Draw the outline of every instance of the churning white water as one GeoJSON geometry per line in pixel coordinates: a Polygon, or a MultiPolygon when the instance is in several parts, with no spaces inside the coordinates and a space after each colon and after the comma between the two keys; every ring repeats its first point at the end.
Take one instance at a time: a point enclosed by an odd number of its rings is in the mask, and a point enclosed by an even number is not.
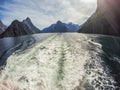
{"type": "Polygon", "coordinates": [[[109,69],[105,64],[103,60],[101,60],[100,54],[103,53],[102,46],[102,45],[97,42],[93,41],[89,36],[83,34],[79,34],[73,33],[75,34],[57,34],[53,35],[46,39],[41,42],[38,42],[33,45],[35,46],[30,47],[23,51],[19,51],[19,50],[13,53],[7,60],[7,64],[0,77],[1,82],[0,83],[0,90],[115,90],[116,86],[115,85],[116,82],[110,74],[109,69]]]}

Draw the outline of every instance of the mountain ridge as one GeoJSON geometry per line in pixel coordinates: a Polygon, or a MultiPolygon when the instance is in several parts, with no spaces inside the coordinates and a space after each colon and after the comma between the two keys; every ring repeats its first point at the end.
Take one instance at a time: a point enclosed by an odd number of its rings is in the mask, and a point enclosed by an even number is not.
{"type": "Polygon", "coordinates": [[[116,36],[120,36],[120,20],[119,15],[120,17],[120,12],[118,8],[120,4],[120,1],[119,0],[113,1],[115,0],[105,0],[107,1],[101,0],[97,0],[97,8],[94,14],[92,15],[78,32],[81,33],[87,33],[96,34],[111,35],[116,36]]]}
{"type": "Polygon", "coordinates": [[[60,32],[77,32],[78,29],[79,31],[80,26],[76,24],[70,23],[67,24],[62,22],[61,22],[59,19],[56,23],[52,24],[46,28],[45,27],[42,31],[43,33],[47,33],[60,32]],[[58,29],[58,27],[59,27],[59,28],[58,29]]]}
{"type": "Polygon", "coordinates": [[[29,18],[27,18],[21,22],[18,20],[14,20],[10,25],[0,36],[1,38],[6,37],[13,37],[17,36],[26,35],[38,33],[40,33],[40,30],[38,29],[34,26],[29,18]]]}
{"type": "Polygon", "coordinates": [[[5,26],[1,20],[0,21],[0,34],[4,32],[7,27],[5,26]]]}
{"type": "Polygon", "coordinates": [[[67,24],[66,25],[69,30],[69,32],[77,32],[81,27],[81,25],[75,24],[71,22],[67,24]]]}

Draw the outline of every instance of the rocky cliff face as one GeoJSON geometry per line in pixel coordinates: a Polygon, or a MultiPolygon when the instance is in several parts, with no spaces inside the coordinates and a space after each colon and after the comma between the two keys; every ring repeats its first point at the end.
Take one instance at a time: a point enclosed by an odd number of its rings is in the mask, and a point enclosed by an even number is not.
{"type": "Polygon", "coordinates": [[[0,21],[0,34],[5,31],[6,26],[1,22],[3,21],[0,21]]]}
{"type": "Polygon", "coordinates": [[[35,27],[32,23],[30,19],[26,18],[28,19],[23,20],[23,22],[17,21],[19,20],[14,20],[11,24],[11,25],[6,29],[7,30],[0,35],[1,39],[3,37],[12,37],[16,36],[27,35],[31,34],[40,33],[40,30],[35,27]]]}
{"type": "Polygon", "coordinates": [[[40,33],[40,31],[36,26],[35,27],[28,16],[24,21],[23,19],[23,23],[27,25],[32,33],[40,33]]]}
{"type": "Polygon", "coordinates": [[[96,11],[87,21],[79,31],[79,32],[83,33],[87,33],[98,34],[109,35],[120,36],[120,12],[119,10],[120,0],[98,0],[97,3],[97,9],[96,11]]]}

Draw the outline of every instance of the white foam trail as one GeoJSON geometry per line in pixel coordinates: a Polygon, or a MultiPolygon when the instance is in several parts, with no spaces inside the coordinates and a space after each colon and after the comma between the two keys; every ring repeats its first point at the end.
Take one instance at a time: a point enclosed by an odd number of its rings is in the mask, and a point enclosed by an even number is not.
{"type": "Polygon", "coordinates": [[[114,89],[114,84],[115,82],[111,76],[109,76],[109,70],[104,64],[104,62],[102,62],[101,58],[98,53],[102,53],[101,44],[98,43],[93,41],[88,37],[86,35],[80,34],[59,34],[56,36],[52,36],[45,41],[44,41],[40,43],[39,42],[32,48],[30,48],[20,53],[15,53],[9,57],[7,61],[7,65],[1,76],[1,80],[9,81],[13,82],[15,86],[17,86],[22,90],[73,90],[86,90],[91,88],[97,90],[103,90],[99,87],[103,85],[105,86],[102,88],[109,87],[113,87],[114,89]],[[104,85],[104,81],[112,83],[111,86],[109,83],[105,84],[104,85]],[[96,86],[98,82],[100,82],[100,86],[96,86]]]}

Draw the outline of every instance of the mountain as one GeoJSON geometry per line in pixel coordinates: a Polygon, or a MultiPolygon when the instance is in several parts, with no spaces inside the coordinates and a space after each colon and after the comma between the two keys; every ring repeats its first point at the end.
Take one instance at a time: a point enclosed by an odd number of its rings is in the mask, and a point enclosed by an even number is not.
{"type": "Polygon", "coordinates": [[[120,36],[120,16],[119,18],[120,14],[119,8],[120,4],[120,0],[97,0],[97,9],[95,13],[91,16],[83,26],[78,32],[85,33],[101,34],[107,35],[120,36]]]}
{"type": "Polygon", "coordinates": [[[69,30],[69,32],[76,32],[82,27],[77,24],[73,24],[71,21],[70,23],[66,24],[66,26],[69,30]]]}
{"type": "Polygon", "coordinates": [[[60,22],[62,21],[57,21],[57,23],[53,24],[50,26],[42,30],[43,33],[47,33],[56,32],[77,32],[80,28],[80,26],[76,24],[74,24],[71,22],[67,24],[65,23],[60,22]]]}
{"type": "Polygon", "coordinates": [[[2,22],[1,20],[0,23],[0,34],[4,32],[6,28],[6,27],[2,22]]]}
{"type": "Polygon", "coordinates": [[[40,30],[33,25],[30,19],[30,18],[27,17],[26,20],[23,20],[23,23],[26,24],[29,28],[31,32],[36,33],[40,33],[40,30]]]}
{"type": "Polygon", "coordinates": [[[62,21],[57,21],[57,23],[55,24],[53,24],[47,28],[43,29],[42,32],[45,33],[50,33],[63,32],[68,32],[68,28],[66,27],[65,23],[60,22],[62,21]]]}
{"type": "Polygon", "coordinates": [[[1,39],[3,37],[12,37],[16,36],[27,35],[31,34],[40,33],[40,30],[38,29],[34,26],[29,18],[27,18],[21,22],[17,20],[14,20],[11,24],[5,31],[6,32],[4,32],[0,35],[1,39]]]}

